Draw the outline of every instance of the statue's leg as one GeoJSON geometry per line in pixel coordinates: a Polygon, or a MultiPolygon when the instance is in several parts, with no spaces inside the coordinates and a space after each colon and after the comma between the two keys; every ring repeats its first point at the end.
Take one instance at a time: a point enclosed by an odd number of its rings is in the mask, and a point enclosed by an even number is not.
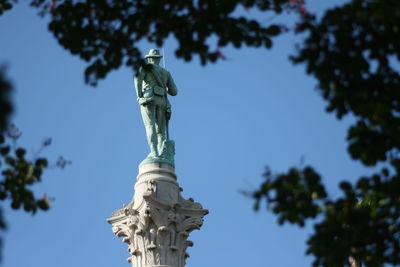
{"type": "Polygon", "coordinates": [[[156,126],[156,106],[154,105],[148,105],[144,106],[141,106],[141,111],[142,117],[146,131],[147,136],[147,140],[151,151],[150,156],[157,157],[159,156],[157,145],[158,144],[156,126]]]}
{"type": "Polygon", "coordinates": [[[166,139],[166,125],[165,108],[161,106],[157,106],[156,111],[156,127],[158,143],[158,150],[160,155],[162,153],[162,149],[163,143],[166,139]]]}

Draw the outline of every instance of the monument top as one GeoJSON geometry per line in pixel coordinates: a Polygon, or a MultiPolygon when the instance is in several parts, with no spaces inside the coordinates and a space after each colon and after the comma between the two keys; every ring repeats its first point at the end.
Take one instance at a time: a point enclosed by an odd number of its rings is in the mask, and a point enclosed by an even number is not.
{"type": "Polygon", "coordinates": [[[174,141],[170,140],[168,132],[168,125],[171,115],[171,106],[167,98],[168,94],[173,96],[177,95],[177,89],[170,73],[158,65],[162,56],[159,50],[152,48],[145,57],[148,63],[139,70],[135,77],[135,86],[141,113],[146,131],[150,152],[139,166],[139,171],[135,185],[135,192],[132,200],[120,209],[112,213],[112,217],[108,219],[116,236],[123,237],[122,241],[128,244],[129,260],[133,267],[184,267],[188,257],[187,248],[193,246],[193,242],[188,239],[190,232],[196,229],[200,229],[203,223],[203,217],[209,212],[191,198],[186,199],[180,194],[183,190],[179,185],[174,165],[174,141]]]}
{"type": "Polygon", "coordinates": [[[145,128],[150,151],[149,155],[143,160],[141,164],[160,162],[174,165],[174,158],[175,150],[173,141],[169,139],[169,121],[171,117],[171,106],[166,95],[176,96],[178,91],[173,79],[170,73],[159,65],[162,55],[158,49],[151,49],[146,56],[147,64],[139,69],[138,73],[135,75],[134,82],[141,113],[145,128]]]}

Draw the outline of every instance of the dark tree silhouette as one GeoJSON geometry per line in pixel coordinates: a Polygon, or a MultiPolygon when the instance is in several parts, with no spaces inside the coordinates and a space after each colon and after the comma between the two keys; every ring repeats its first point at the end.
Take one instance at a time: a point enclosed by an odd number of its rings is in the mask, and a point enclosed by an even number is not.
{"type": "Polygon", "coordinates": [[[354,0],[342,6],[327,11],[320,20],[308,16],[302,23],[302,30],[309,34],[296,55],[292,57],[293,62],[306,64],[307,72],[318,80],[318,89],[327,103],[326,111],[335,113],[339,120],[349,113],[357,119],[347,132],[348,150],[352,158],[359,161],[366,166],[383,166],[381,171],[369,177],[360,177],[354,184],[344,181],[339,184],[343,195],[336,199],[329,198],[318,174],[311,167],[293,168],[287,173],[273,175],[269,170],[265,174],[266,180],[253,195],[259,205],[260,200],[266,200],[268,206],[278,217],[280,223],[287,222],[303,226],[307,219],[318,218],[314,224],[314,232],[308,240],[307,253],[315,256],[314,266],[347,266],[349,254],[354,265],[362,263],[366,266],[383,266],[387,264],[398,266],[400,262],[400,126],[400,78],[399,74],[400,46],[400,2],[395,0],[382,1],[366,0],[354,0]]]}
{"type": "MultiPolygon", "coordinates": [[[[27,160],[25,148],[17,147],[17,140],[22,133],[14,126],[8,126],[8,121],[12,111],[12,105],[10,97],[12,86],[5,73],[5,68],[0,69],[0,109],[1,113],[0,120],[0,169],[1,173],[0,182],[0,201],[10,200],[12,209],[18,209],[22,208],[27,212],[34,214],[38,209],[47,210],[49,207],[49,202],[47,196],[36,197],[31,189],[32,185],[41,181],[42,172],[48,166],[47,159],[40,157],[27,160]]],[[[4,230],[7,226],[0,206],[0,230],[4,230]]],[[[44,146],[50,145],[47,142],[44,146]]]]}
{"type": "MultiPolygon", "coordinates": [[[[13,88],[11,83],[7,78],[5,72],[5,67],[0,70],[0,137],[0,202],[9,201],[12,209],[18,210],[22,208],[26,212],[34,214],[39,210],[48,210],[50,201],[47,195],[35,196],[32,186],[37,183],[41,182],[43,171],[49,167],[48,160],[44,157],[40,157],[38,152],[36,156],[27,155],[26,150],[18,145],[18,139],[23,133],[13,125],[9,125],[8,121],[12,111],[12,102],[10,98],[10,94],[13,88]]],[[[63,168],[71,162],[66,160],[61,156],[54,165],[54,167],[63,168]]],[[[0,207],[0,230],[5,230],[7,226],[5,219],[2,212],[2,204],[0,207]]],[[[46,138],[41,145],[39,152],[51,144],[51,138],[46,138]]],[[[2,243],[0,237],[0,249],[2,243]]]]}
{"type": "MultiPolygon", "coordinates": [[[[280,13],[284,10],[296,10],[300,4],[296,1],[280,0],[201,0],[197,1],[177,0],[167,0],[163,1],[147,0],[136,1],[126,0],[113,1],[109,0],[88,1],[52,0],[33,0],[30,4],[40,9],[40,15],[48,15],[52,18],[48,28],[61,45],[75,55],[79,55],[83,59],[89,63],[85,73],[86,81],[90,84],[95,85],[99,79],[103,78],[112,70],[124,65],[130,66],[137,69],[144,62],[137,46],[140,41],[146,40],[160,47],[166,38],[171,35],[178,41],[179,46],[175,52],[176,56],[188,61],[195,55],[199,56],[201,63],[214,62],[221,57],[220,47],[232,44],[236,47],[247,46],[271,48],[272,44],[271,38],[281,33],[281,26],[262,22],[257,20],[235,15],[234,11],[241,7],[246,9],[253,8],[273,14],[280,13]],[[209,42],[212,37],[217,37],[217,43],[212,47],[209,42]]],[[[10,9],[15,2],[11,0],[3,0],[3,10],[10,9]]]]}

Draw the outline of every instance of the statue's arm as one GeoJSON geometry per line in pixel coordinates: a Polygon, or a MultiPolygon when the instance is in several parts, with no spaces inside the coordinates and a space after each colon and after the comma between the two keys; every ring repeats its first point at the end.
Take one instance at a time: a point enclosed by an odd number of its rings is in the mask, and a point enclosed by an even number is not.
{"type": "Polygon", "coordinates": [[[168,94],[173,96],[177,95],[178,91],[173,79],[171,75],[169,74],[171,73],[168,73],[167,88],[167,90],[168,94]]]}
{"type": "Polygon", "coordinates": [[[138,73],[134,78],[134,84],[136,91],[136,92],[138,99],[142,97],[143,97],[142,85],[143,81],[143,73],[141,69],[140,69],[138,73]]]}

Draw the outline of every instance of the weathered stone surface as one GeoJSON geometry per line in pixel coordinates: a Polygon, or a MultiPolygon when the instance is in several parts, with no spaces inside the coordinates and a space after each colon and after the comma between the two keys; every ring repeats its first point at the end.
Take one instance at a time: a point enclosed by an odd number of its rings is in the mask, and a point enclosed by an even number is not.
{"type": "Polygon", "coordinates": [[[129,204],[114,212],[108,221],[112,226],[113,232],[119,237],[123,237],[123,242],[128,243],[128,252],[132,255],[127,259],[136,267],[184,267],[186,258],[190,256],[186,251],[187,247],[192,246],[194,243],[188,240],[189,233],[195,229],[200,229],[203,223],[203,216],[209,212],[191,198],[187,200],[182,197],[180,193],[181,189],[178,184],[174,168],[172,165],[164,163],[149,163],[140,165],[133,199],[129,204]]]}

